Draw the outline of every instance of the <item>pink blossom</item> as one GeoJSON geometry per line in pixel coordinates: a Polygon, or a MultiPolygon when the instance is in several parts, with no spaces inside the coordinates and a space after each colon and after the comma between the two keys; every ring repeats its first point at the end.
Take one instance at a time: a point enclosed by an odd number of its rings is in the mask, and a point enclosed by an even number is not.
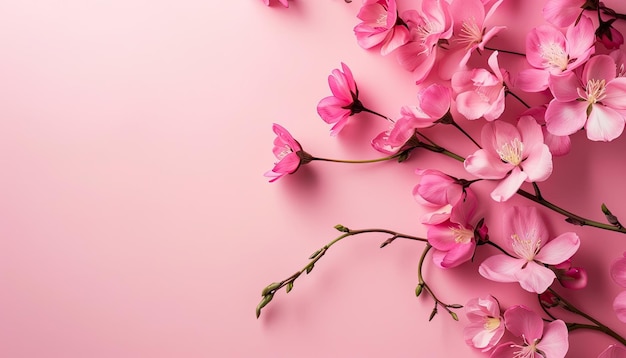
{"type": "Polygon", "coordinates": [[[452,87],[457,94],[456,100],[457,110],[468,119],[473,120],[483,117],[490,122],[500,117],[504,110],[505,106],[505,79],[509,76],[500,70],[497,58],[499,52],[495,51],[488,59],[488,63],[493,72],[493,74],[484,69],[475,69],[467,71],[458,71],[452,76],[451,83],[452,87]]]}
{"type": "Polygon", "coordinates": [[[548,88],[550,75],[558,75],[569,72],[583,65],[595,51],[594,42],[595,44],[594,26],[588,17],[583,16],[576,26],[572,25],[568,27],[565,35],[558,29],[549,25],[542,25],[531,30],[526,37],[526,59],[533,68],[524,70],[519,73],[514,85],[526,92],[539,92],[548,88]]]}
{"type": "MultiPolygon", "coordinates": [[[[289,7],[288,0],[278,0],[283,6],[287,8],[289,7]]],[[[269,6],[270,4],[270,0],[261,0],[263,1],[265,5],[269,6]]]]}
{"type": "Polygon", "coordinates": [[[616,49],[620,47],[624,42],[624,38],[622,34],[616,29],[611,24],[617,19],[613,19],[605,22],[601,20],[600,24],[595,33],[598,41],[602,43],[607,49],[616,49]]]}
{"type": "Polygon", "coordinates": [[[420,183],[415,186],[413,190],[413,197],[420,203],[435,209],[422,216],[422,223],[431,224],[440,224],[450,219],[452,207],[458,203],[463,196],[463,188],[460,184],[457,179],[437,170],[431,169],[423,170],[419,169],[415,172],[421,176],[420,183]]]}
{"type": "Polygon", "coordinates": [[[410,36],[408,29],[405,24],[398,24],[397,4],[395,0],[365,0],[357,16],[362,22],[355,26],[354,31],[359,45],[367,50],[382,43],[381,52],[382,55],[386,55],[401,46],[408,42],[410,36]]]}
{"type": "Polygon", "coordinates": [[[571,260],[567,260],[562,263],[552,266],[558,280],[562,286],[571,289],[581,289],[586,287],[588,279],[587,273],[585,269],[581,267],[573,267],[571,264],[571,260]]]}
{"type": "Polygon", "coordinates": [[[509,358],[513,357],[526,358],[564,358],[569,348],[568,335],[568,330],[566,324],[561,320],[555,320],[551,322],[544,322],[540,316],[526,307],[521,305],[517,305],[505,310],[504,317],[506,327],[514,336],[522,338],[523,344],[517,344],[513,342],[509,342],[498,345],[491,354],[490,358],[509,358]]]}
{"type": "Polygon", "coordinates": [[[552,157],[548,148],[544,143],[541,128],[531,116],[524,116],[518,121],[517,128],[508,123],[500,121],[488,123],[484,126],[481,133],[483,148],[468,156],[464,163],[465,169],[470,173],[482,179],[501,180],[491,193],[492,199],[499,202],[506,201],[515,194],[524,181],[529,182],[539,182],[547,179],[552,171],[552,157]]]}
{"type": "Polygon", "coordinates": [[[505,214],[506,249],[512,255],[497,254],[486,259],[479,267],[479,273],[485,278],[498,282],[519,282],[522,288],[530,292],[543,293],[552,283],[556,276],[554,272],[544,265],[557,265],[567,260],[576,253],[580,245],[580,241],[577,235],[572,232],[564,233],[549,241],[547,229],[535,207],[511,207],[505,214]]]}
{"type": "Polygon", "coordinates": [[[567,27],[574,24],[583,11],[583,7],[588,2],[585,0],[548,0],[544,6],[543,11],[544,19],[550,23],[558,27],[567,27]]]}
{"type": "Polygon", "coordinates": [[[585,126],[588,139],[596,141],[610,141],[620,136],[624,129],[626,109],[626,77],[617,77],[617,69],[614,59],[607,55],[598,55],[591,58],[585,65],[580,77],[571,72],[551,77],[549,86],[554,98],[549,104],[545,114],[546,123],[548,131],[556,135],[571,135],[585,126]]]}
{"type": "Polygon", "coordinates": [[[470,260],[473,257],[476,246],[476,240],[472,223],[477,204],[475,194],[467,187],[461,199],[452,205],[448,220],[438,224],[425,224],[428,228],[426,236],[430,245],[433,247],[433,261],[439,268],[452,268],[470,260]]]}
{"type": "Polygon", "coordinates": [[[410,41],[403,46],[399,47],[396,53],[398,60],[402,67],[414,73],[416,82],[421,83],[429,74],[435,63],[437,56],[440,42],[449,39],[452,35],[452,18],[449,9],[449,5],[446,1],[440,0],[423,0],[417,10],[408,10],[403,13],[403,18],[408,26],[410,33],[410,41]]]}
{"type": "Polygon", "coordinates": [[[494,26],[487,30],[486,25],[502,2],[504,0],[498,0],[492,5],[487,13],[485,13],[485,6],[481,0],[464,0],[462,1],[453,1],[450,7],[451,14],[454,20],[450,51],[441,60],[439,67],[439,73],[443,80],[450,79],[455,72],[466,65],[473,52],[477,49],[483,51],[485,44],[506,26],[494,26]]]}
{"type": "Polygon", "coordinates": [[[277,136],[274,141],[274,145],[273,152],[278,161],[272,170],[265,173],[265,176],[271,178],[269,182],[273,182],[287,174],[292,174],[303,164],[310,162],[312,158],[309,154],[303,151],[301,146],[285,128],[277,124],[273,124],[273,131],[277,136]]]}
{"type": "Polygon", "coordinates": [[[464,307],[467,317],[470,322],[464,329],[464,337],[467,344],[484,352],[492,349],[500,340],[504,334],[505,330],[504,320],[501,314],[498,301],[492,296],[487,296],[483,298],[472,298],[464,307]]]}
{"type": "Polygon", "coordinates": [[[569,136],[557,136],[547,131],[545,124],[545,113],[547,106],[544,105],[539,107],[534,107],[522,113],[522,117],[527,115],[533,117],[541,126],[544,139],[544,143],[548,146],[552,156],[562,156],[568,154],[571,148],[571,140],[569,136]]]}
{"type": "Polygon", "coordinates": [[[409,139],[414,138],[415,130],[430,127],[447,114],[450,108],[451,100],[451,88],[435,83],[422,89],[418,94],[418,104],[414,106],[403,106],[401,109],[401,118],[396,121],[388,130],[380,134],[372,140],[372,145],[375,149],[387,154],[395,153],[405,145],[409,139]]]}
{"type": "MultiPolygon", "coordinates": [[[[626,251],[622,257],[613,262],[610,272],[613,279],[617,284],[626,289],[626,251]]],[[[615,312],[619,320],[626,323],[626,291],[623,291],[614,299],[613,306],[615,312]]]]}
{"type": "Polygon", "coordinates": [[[334,69],[328,79],[329,86],[333,95],[323,98],[319,103],[317,107],[317,112],[324,121],[330,124],[335,124],[331,130],[331,135],[336,135],[347,123],[349,116],[360,112],[364,109],[362,104],[358,98],[358,89],[351,71],[347,65],[341,62],[342,70],[334,69]]]}
{"type": "Polygon", "coordinates": [[[602,352],[598,356],[598,358],[626,358],[626,348],[620,345],[610,345],[602,352]]]}

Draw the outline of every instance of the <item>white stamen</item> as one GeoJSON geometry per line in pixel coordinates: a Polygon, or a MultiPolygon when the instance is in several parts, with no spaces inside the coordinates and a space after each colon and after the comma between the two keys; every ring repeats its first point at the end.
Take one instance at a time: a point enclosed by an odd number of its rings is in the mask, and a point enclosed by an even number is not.
{"type": "Polygon", "coordinates": [[[555,43],[550,43],[546,44],[540,44],[540,52],[541,56],[545,61],[547,66],[545,67],[550,67],[558,69],[562,71],[566,70],[569,62],[569,57],[563,48],[559,44],[555,43]]]}
{"type": "Polygon", "coordinates": [[[450,227],[449,228],[453,233],[454,238],[455,242],[461,244],[465,244],[470,243],[474,236],[474,234],[473,230],[467,229],[463,227],[458,228],[450,227]]]}
{"type": "Polygon", "coordinates": [[[277,159],[280,160],[281,160],[286,156],[291,153],[293,153],[293,150],[287,145],[285,145],[282,149],[277,155],[277,159]]]}
{"type": "Polygon", "coordinates": [[[580,97],[585,99],[589,104],[594,104],[601,101],[605,98],[606,94],[606,82],[604,79],[600,80],[594,79],[590,79],[592,80],[588,80],[584,93],[580,93],[583,91],[579,88],[578,93],[580,97]]]}
{"type": "Polygon", "coordinates": [[[518,166],[522,162],[523,158],[523,154],[524,146],[522,142],[517,138],[516,138],[509,143],[505,143],[499,150],[496,150],[502,160],[511,164],[518,166]]]}
{"type": "Polygon", "coordinates": [[[465,20],[468,21],[463,21],[458,41],[461,43],[466,44],[467,47],[470,47],[475,44],[479,44],[482,40],[483,33],[483,29],[478,26],[474,17],[465,20]]]}
{"type": "Polygon", "coordinates": [[[535,257],[540,250],[541,244],[541,240],[537,240],[531,232],[530,234],[523,238],[516,234],[511,235],[512,242],[512,246],[514,251],[517,256],[524,259],[528,261],[533,261],[535,257]]]}

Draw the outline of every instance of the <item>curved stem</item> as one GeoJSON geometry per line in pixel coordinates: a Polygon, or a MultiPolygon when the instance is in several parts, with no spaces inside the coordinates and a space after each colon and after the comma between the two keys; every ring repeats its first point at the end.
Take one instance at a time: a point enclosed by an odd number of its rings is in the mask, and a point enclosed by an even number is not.
{"type": "Polygon", "coordinates": [[[494,247],[503,253],[507,256],[514,258],[516,257],[512,255],[508,253],[508,252],[498,245],[491,241],[487,241],[483,244],[487,244],[494,247]]]}
{"type": "Polygon", "coordinates": [[[516,55],[525,57],[526,55],[523,53],[518,52],[514,51],[498,49],[490,47],[485,46],[484,48],[487,50],[494,51],[516,55]]]}
{"type": "Polygon", "coordinates": [[[506,94],[509,94],[519,101],[519,102],[527,108],[531,108],[524,100],[513,92],[509,91],[511,90],[506,89],[506,94]]]}
{"type": "Polygon", "coordinates": [[[595,325],[575,323],[569,323],[571,324],[567,324],[568,331],[573,331],[579,329],[586,329],[598,331],[602,333],[606,334],[610,336],[619,342],[623,345],[626,346],[626,339],[622,338],[620,335],[615,332],[611,330],[606,331],[601,327],[599,327],[595,325]]]}
{"type": "Polygon", "coordinates": [[[438,312],[438,308],[439,306],[446,310],[450,314],[453,319],[458,321],[458,317],[456,313],[451,310],[454,309],[462,308],[462,306],[457,304],[448,304],[440,300],[435,294],[428,284],[424,280],[422,271],[424,262],[428,252],[432,249],[432,245],[427,244],[424,249],[420,258],[418,265],[418,288],[416,292],[418,296],[424,289],[431,296],[435,304],[428,321],[431,321],[438,312]]]}
{"type": "Polygon", "coordinates": [[[326,158],[312,157],[311,160],[315,160],[322,161],[339,163],[358,164],[362,164],[379,162],[391,160],[398,158],[401,156],[406,154],[416,148],[410,148],[405,150],[404,150],[390,156],[380,158],[365,160],[350,160],[334,159],[326,158]]]}
{"type": "Polygon", "coordinates": [[[363,106],[362,111],[370,113],[385,119],[393,123],[394,121],[390,118],[386,116],[374,111],[369,109],[369,108],[364,107],[363,106]]]}
{"type": "Polygon", "coordinates": [[[466,132],[459,124],[453,121],[454,122],[450,123],[452,125],[457,129],[473,143],[480,149],[482,149],[482,148],[479,143],[476,142],[473,137],[466,132]]]}

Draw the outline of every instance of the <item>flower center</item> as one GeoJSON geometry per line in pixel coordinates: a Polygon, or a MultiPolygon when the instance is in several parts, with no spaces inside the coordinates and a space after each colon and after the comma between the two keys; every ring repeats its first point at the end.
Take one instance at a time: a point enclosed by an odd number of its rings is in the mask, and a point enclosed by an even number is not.
{"type": "Polygon", "coordinates": [[[467,47],[470,47],[475,44],[479,44],[482,40],[483,32],[476,22],[476,19],[473,17],[467,19],[463,21],[458,41],[461,43],[466,44],[467,47]]]}
{"type": "Polygon", "coordinates": [[[388,16],[386,11],[381,13],[380,13],[376,21],[376,24],[382,27],[386,27],[387,25],[387,18],[388,16]]]}
{"type": "Polygon", "coordinates": [[[452,231],[454,238],[455,243],[460,244],[465,244],[470,243],[474,236],[474,234],[473,230],[467,229],[463,227],[456,228],[452,227],[448,228],[452,231]]]}
{"type": "Polygon", "coordinates": [[[510,142],[503,145],[500,149],[496,150],[501,159],[505,162],[518,166],[522,162],[523,158],[523,153],[524,145],[517,137],[510,142]]]}
{"type": "Polygon", "coordinates": [[[496,329],[500,326],[501,322],[500,318],[488,316],[489,317],[485,317],[483,326],[485,330],[491,331],[496,329]]]}
{"type": "Polygon", "coordinates": [[[587,84],[584,95],[580,96],[586,99],[589,104],[594,104],[602,100],[606,95],[606,82],[604,79],[600,80],[592,79],[587,82],[587,84]]]}
{"type": "Polygon", "coordinates": [[[527,238],[522,238],[516,234],[511,235],[512,242],[512,246],[515,253],[518,257],[525,259],[530,262],[534,260],[534,258],[540,250],[541,240],[535,240],[527,238]]]}
{"type": "Polygon", "coordinates": [[[551,67],[562,71],[566,70],[569,62],[569,57],[565,51],[563,47],[556,43],[549,43],[540,45],[540,49],[541,57],[545,60],[547,67],[551,67]]]}
{"type": "Polygon", "coordinates": [[[288,145],[284,145],[284,146],[281,151],[276,154],[277,159],[280,160],[281,160],[289,154],[293,153],[293,151],[288,145]]]}

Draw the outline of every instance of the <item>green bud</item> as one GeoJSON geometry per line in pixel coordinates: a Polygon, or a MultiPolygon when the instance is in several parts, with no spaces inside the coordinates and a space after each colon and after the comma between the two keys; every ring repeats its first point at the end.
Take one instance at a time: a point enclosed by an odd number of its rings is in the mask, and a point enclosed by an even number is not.
{"type": "Polygon", "coordinates": [[[613,215],[609,209],[608,209],[604,203],[601,205],[601,209],[605,216],[607,220],[611,225],[620,227],[622,226],[621,224],[615,215],[613,215]]]}
{"type": "Polygon", "coordinates": [[[459,319],[456,313],[454,312],[450,312],[450,314],[455,321],[459,321],[459,319]]]}
{"type": "Polygon", "coordinates": [[[435,307],[431,313],[429,318],[429,322],[432,321],[432,320],[438,312],[437,313],[437,308],[435,307]]]}
{"type": "Polygon", "coordinates": [[[261,296],[265,296],[274,291],[280,287],[281,283],[275,282],[262,289],[261,296]]]}
{"type": "Polygon", "coordinates": [[[259,304],[257,305],[256,310],[256,316],[257,320],[259,318],[261,313],[261,309],[265,307],[273,298],[274,294],[272,293],[268,293],[270,294],[265,295],[259,304]]]}
{"type": "Polygon", "coordinates": [[[320,249],[316,251],[311,255],[310,255],[309,259],[311,260],[315,258],[321,253],[322,249],[320,249]]]}
{"type": "Polygon", "coordinates": [[[453,304],[446,306],[453,309],[458,309],[463,308],[463,306],[459,304],[453,304]]]}
{"type": "Polygon", "coordinates": [[[288,293],[292,290],[294,285],[293,282],[290,282],[287,284],[286,291],[288,293]]]}
{"type": "Polygon", "coordinates": [[[314,265],[309,265],[311,266],[307,266],[306,270],[306,274],[309,274],[312,270],[314,267],[314,265]]]}
{"type": "Polygon", "coordinates": [[[415,290],[416,297],[419,297],[422,292],[423,288],[423,284],[419,284],[419,286],[418,284],[415,290]]]}
{"type": "Polygon", "coordinates": [[[344,225],[339,224],[334,226],[335,229],[341,232],[345,232],[346,233],[350,231],[348,228],[343,226],[344,225]]]}
{"type": "Polygon", "coordinates": [[[406,150],[402,152],[401,152],[397,158],[398,162],[401,163],[405,161],[409,158],[410,151],[406,150]]]}

